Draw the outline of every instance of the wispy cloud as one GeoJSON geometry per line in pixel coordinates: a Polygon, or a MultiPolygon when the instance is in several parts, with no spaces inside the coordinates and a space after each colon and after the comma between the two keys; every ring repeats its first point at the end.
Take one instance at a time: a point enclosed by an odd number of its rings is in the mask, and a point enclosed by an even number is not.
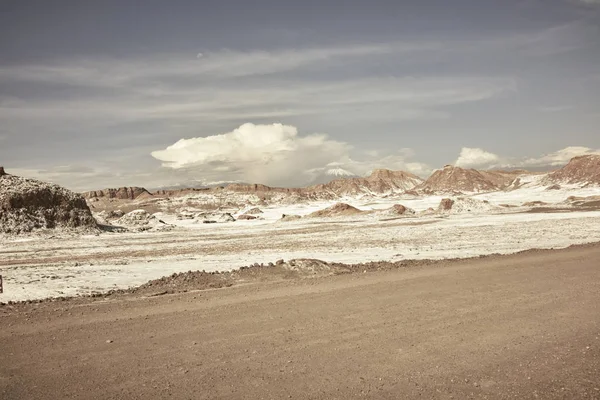
{"type": "Polygon", "coordinates": [[[593,149],[588,147],[578,146],[571,146],[560,150],[537,157],[529,158],[517,163],[518,166],[527,167],[553,167],[565,165],[574,157],[583,155],[594,154],[600,154],[600,149],[593,149]]]}
{"type": "Polygon", "coordinates": [[[16,120],[97,120],[116,124],[126,121],[189,118],[189,122],[209,118],[233,123],[262,118],[280,119],[292,116],[321,114],[325,110],[348,110],[358,105],[370,107],[374,118],[378,118],[377,109],[382,105],[395,109],[398,120],[441,118],[448,116],[443,106],[485,100],[516,88],[516,80],[509,76],[420,76],[400,75],[344,76],[330,71],[343,66],[346,72],[374,60],[385,63],[389,59],[396,68],[401,64],[442,54],[473,52],[481,59],[483,53],[493,55],[503,51],[521,51],[525,54],[555,54],[590,42],[586,39],[595,28],[577,22],[530,33],[496,38],[378,43],[263,51],[205,50],[198,59],[197,54],[156,54],[151,56],[120,59],[97,58],[73,59],[61,63],[0,66],[0,83],[11,85],[38,85],[38,92],[51,92],[52,96],[17,95],[0,98],[0,118],[16,120]]]}
{"type": "Polygon", "coordinates": [[[332,82],[305,81],[280,83],[266,88],[259,82],[241,82],[236,86],[207,86],[171,87],[164,83],[155,96],[131,92],[132,88],[125,87],[117,88],[107,97],[89,94],[83,91],[78,99],[65,99],[55,98],[26,101],[0,107],[0,117],[20,119],[42,118],[48,120],[102,119],[113,122],[139,120],[174,119],[193,121],[208,118],[216,120],[251,120],[255,118],[281,118],[296,115],[308,115],[352,108],[357,106],[376,107],[394,105],[398,110],[395,116],[401,119],[417,119],[443,116],[437,109],[442,106],[485,100],[516,88],[516,82],[509,78],[467,78],[461,77],[405,78],[381,77],[332,82]]]}
{"type": "Polygon", "coordinates": [[[574,109],[574,105],[557,105],[553,106],[542,106],[538,107],[538,110],[542,112],[549,113],[553,113],[571,110],[574,109]]]}
{"type": "Polygon", "coordinates": [[[224,50],[203,52],[201,58],[194,54],[177,53],[173,54],[155,54],[149,57],[132,57],[128,59],[99,58],[95,59],[75,59],[66,64],[26,65],[0,68],[0,79],[4,78],[22,81],[30,81],[71,84],[94,87],[100,86],[117,87],[125,84],[138,87],[149,81],[160,82],[173,77],[186,78],[237,78],[272,74],[300,69],[318,64],[321,68],[330,65],[367,57],[378,57],[392,54],[397,55],[407,55],[439,50],[442,44],[434,42],[416,42],[412,43],[386,43],[366,45],[353,45],[280,50],[274,51],[259,50],[243,51],[224,50]]]}

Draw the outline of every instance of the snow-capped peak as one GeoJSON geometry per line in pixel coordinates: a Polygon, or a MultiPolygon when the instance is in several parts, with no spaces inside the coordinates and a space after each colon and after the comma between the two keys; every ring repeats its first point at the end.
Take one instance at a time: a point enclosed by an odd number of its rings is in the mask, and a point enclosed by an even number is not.
{"type": "Polygon", "coordinates": [[[355,174],[349,171],[345,170],[341,168],[332,168],[326,171],[326,175],[331,176],[342,177],[346,177],[355,176],[355,174]]]}

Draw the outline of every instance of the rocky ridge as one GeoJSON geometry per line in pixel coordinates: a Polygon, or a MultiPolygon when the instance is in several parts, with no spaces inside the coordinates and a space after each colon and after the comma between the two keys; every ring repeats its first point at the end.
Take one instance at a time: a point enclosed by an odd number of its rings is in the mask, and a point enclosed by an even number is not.
{"type": "Polygon", "coordinates": [[[151,195],[149,191],[142,187],[122,187],[120,188],[109,188],[101,190],[84,192],[82,193],[83,197],[87,199],[96,198],[101,198],[129,200],[133,200],[144,194],[151,195]]]}
{"type": "Polygon", "coordinates": [[[430,193],[476,192],[480,192],[500,190],[506,188],[522,172],[496,171],[483,171],[472,169],[467,169],[447,164],[444,168],[437,170],[423,183],[415,187],[415,190],[430,193]]]}
{"type": "Polygon", "coordinates": [[[571,159],[568,164],[560,169],[549,174],[546,177],[542,182],[546,184],[557,184],[561,183],[565,184],[594,185],[600,185],[600,155],[583,155],[571,159]]]}
{"type": "Polygon", "coordinates": [[[326,184],[315,185],[306,188],[304,192],[313,193],[329,193],[334,196],[371,194],[378,194],[397,193],[412,189],[424,181],[421,178],[413,174],[403,171],[393,171],[385,169],[375,169],[368,177],[360,178],[348,178],[336,179],[326,184]]]}

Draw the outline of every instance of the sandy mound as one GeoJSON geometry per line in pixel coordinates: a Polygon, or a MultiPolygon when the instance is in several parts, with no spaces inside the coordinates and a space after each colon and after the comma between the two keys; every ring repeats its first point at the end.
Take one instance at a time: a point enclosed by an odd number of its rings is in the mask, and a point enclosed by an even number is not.
{"type": "Polygon", "coordinates": [[[151,214],[144,210],[140,209],[129,212],[113,222],[118,226],[123,226],[136,231],[166,231],[174,229],[174,225],[168,224],[161,220],[155,215],[151,214]]]}
{"type": "Polygon", "coordinates": [[[382,217],[388,217],[392,218],[395,217],[415,215],[416,214],[415,210],[404,206],[400,204],[396,204],[391,207],[387,209],[383,210],[377,212],[377,216],[382,217]]]}
{"type": "Polygon", "coordinates": [[[234,222],[236,219],[229,213],[221,213],[223,214],[219,214],[216,219],[218,223],[219,222],[234,222]]]}
{"type": "Polygon", "coordinates": [[[258,217],[254,215],[244,214],[241,215],[236,218],[239,220],[253,220],[258,219],[258,217]]]}
{"type": "Polygon", "coordinates": [[[176,219],[179,220],[193,220],[199,218],[203,213],[200,211],[195,209],[181,208],[176,214],[176,219]]]}
{"type": "Polygon", "coordinates": [[[182,208],[177,212],[176,217],[177,220],[191,220],[196,223],[216,223],[233,222],[236,220],[230,213],[216,212],[209,212],[201,211],[196,209],[188,208],[182,208]]]}
{"type": "Polygon", "coordinates": [[[234,222],[236,219],[229,213],[204,213],[199,215],[196,222],[209,223],[219,223],[234,222]]]}
{"type": "Polygon", "coordinates": [[[600,196],[596,195],[594,196],[570,196],[564,201],[566,202],[570,202],[589,201],[600,201],[600,196]]]}
{"type": "Polygon", "coordinates": [[[559,190],[561,189],[561,186],[557,184],[556,184],[549,186],[545,189],[546,191],[559,190]]]}
{"type": "Polygon", "coordinates": [[[600,196],[584,196],[586,197],[569,196],[563,203],[571,205],[577,207],[589,208],[600,209],[600,196]]]}
{"type": "MultiPolygon", "coordinates": [[[[257,263],[235,270],[224,272],[191,271],[179,273],[153,280],[136,288],[127,290],[127,292],[153,296],[192,290],[199,290],[229,287],[239,283],[275,281],[286,279],[294,279],[311,278],[351,272],[353,266],[336,263],[329,263],[315,259],[294,259],[289,261],[279,260],[274,263],[257,263]]],[[[371,266],[361,264],[356,266],[362,271],[368,268],[375,269],[371,266]]]]}
{"type": "Polygon", "coordinates": [[[528,207],[532,207],[543,206],[548,205],[548,203],[541,201],[529,201],[531,202],[527,202],[523,203],[523,206],[528,207]]]}
{"type": "Polygon", "coordinates": [[[293,259],[285,263],[277,264],[287,270],[296,272],[301,275],[316,276],[328,275],[334,273],[334,268],[327,263],[327,262],[315,259],[293,259]]]}
{"type": "Polygon", "coordinates": [[[85,200],[81,195],[56,185],[6,174],[0,166],[0,233],[18,234],[39,229],[64,229],[93,230],[97,229],[97,225],[85,200]]]}
{"type": "Polygon", "coordinates": [[[308,217],[318,217],[322,218],[333,217],[355,215],[363,212],[362,211],[350,205],[343,203],[337,203],[323,210],[316,211],[308,215],[308,217]]]}
{"type": "Polygon", "coordinates": [[[237,217],[238,220],[252,220],[259,219],[260,214],[263,214],[263,211],[256,207],[255,207],[246,211],[237,217]]]}
{"type": "Polygon", "coordinates": [[[288,214],[282,214],[280,221],[284,221],[286,222],[298,220],[302,218],[300,215],[288,214]]]}
{"type": "Polygon", "coordinates": [[[441,201],[437,211],[439,213],[451,214],[470,213],[486,213],[500,210],[503,208],[492,205],[486,200],[481,200],[465,197],[459,197],[455,199],[444,198],[441,201]]]}

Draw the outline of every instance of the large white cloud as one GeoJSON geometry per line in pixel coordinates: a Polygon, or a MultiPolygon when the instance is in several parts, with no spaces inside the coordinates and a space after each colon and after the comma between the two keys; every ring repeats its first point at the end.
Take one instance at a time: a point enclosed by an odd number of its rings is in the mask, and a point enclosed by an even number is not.
{"type": "Polygon", "coordinates": [[[351,146],[345,143],[329,139],[326,135],[318,134],[300,136],[296,127],[281,124],[261,125],[246,123],[231,132],[213,136],[182,139],[163,150],[151,152],[152,156],[163,162],[163,166],[176,169],[187,168],[204,174],[210,179],[239,180],[255,183],[263,183],[275,185],[293,185],[306,183],[311,178],[307,171],[347,158],[351,146]]]}
{"type": "Polygon", "coordinates": [[[455,165],[460,167],[467,168],[474,168],[491,167],[497,165],[501,160],[499,156],[479,148],[473,148],[463,147],[459,156],[457,160],[455,161],[455,165]]]}
{"type": "Polygon", "coordinates": [[[404,170],[426,177],[433,168],[425,164],[417,162],[406,162],[414,156],[412,149],[400,149],[384,154],[367,149],[358,153],[359,159],[351,158],[352,146],[346,143],[330,139],[327,135],[319,134],[300,135],[296,127],[282,124],[258,125],[247,123],[234,130],[224,134],[180,140],[163,150],[151,152],[153,157],[163,162],[163,166],[174,171],[181,171],[201,177],[205,180],[238,181],[281,186],[302,186],[321,181],[331,168],[340,168],[360,176],[365,175],[377,168],[404,170]]]}

